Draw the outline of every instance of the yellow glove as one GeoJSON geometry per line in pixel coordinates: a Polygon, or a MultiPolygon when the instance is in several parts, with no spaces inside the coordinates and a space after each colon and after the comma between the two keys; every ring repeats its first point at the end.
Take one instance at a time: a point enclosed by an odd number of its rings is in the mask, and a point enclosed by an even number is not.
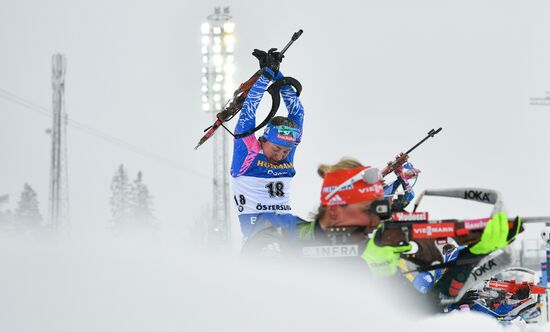
{"type": "Polygon", "coordinates": [[[515,237],[519,232],[521,228],[521,221],[519,216],[517,226],[515,229],[516,233],[509,239],[509,223],[508,218],[504,212],[500,212],[493,215],[491,219],[486,226],[482,234],[480,241],[471,247],[469,249],[472,254],[479,255],[484,255],[504,247],[508,245],[515,237]]]}
{"type": "Polygon", "coordinates": [[[374,239],[379,229],[377,229],[374,235],[369,240],[365,250],[362,255],[362,257],[368,264],[370,269],[375,276],[392,276],[397,270],[401,252],[402,253],[411,250],[411,245],[409,244],[402,246],[377,246],[374,239]]]}

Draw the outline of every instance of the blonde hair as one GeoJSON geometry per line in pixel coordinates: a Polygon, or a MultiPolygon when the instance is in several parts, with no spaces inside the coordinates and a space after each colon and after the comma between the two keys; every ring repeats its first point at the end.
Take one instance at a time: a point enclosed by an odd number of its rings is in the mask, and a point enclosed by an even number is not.
{"type": "MultiPolygon", "coordinates": [[[[345,157],[335,164],[331,165],[325,164],[320,164],[317,171],[318,175],[323,179],[327,173],[335,171],[340,170],[348,169],[363,166],[363,164],[357,160],[349,157],[345,157]]],[[[327,206],[319,206],[317,213],[313,212],[310,217],[317,221],[323,218],[327,210],[327,206]]]]}
{"type": "Polygon", "coordinates": [[[342,158],[337,164],[331,165],[323,164],[319,165],[317,172],[320,177],[323,178],[325,177],[326,173],[341,170],[347,169],[364,166],[357,160],[352,158],[346,157],[342,158]]]}

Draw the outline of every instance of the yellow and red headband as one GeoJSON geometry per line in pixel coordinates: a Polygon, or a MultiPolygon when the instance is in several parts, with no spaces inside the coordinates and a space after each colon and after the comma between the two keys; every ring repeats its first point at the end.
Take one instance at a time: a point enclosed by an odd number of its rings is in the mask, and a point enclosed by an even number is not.
{"type": "Polygon", "coordinates": [[[384,191],[381,180],[382,178],[378,169],[367,166],[347,169],[334,171],[326,173],[323,182],[321,193],[321,206],[344,205],[362,202],[376,200],[384,198],[384,191]]]}

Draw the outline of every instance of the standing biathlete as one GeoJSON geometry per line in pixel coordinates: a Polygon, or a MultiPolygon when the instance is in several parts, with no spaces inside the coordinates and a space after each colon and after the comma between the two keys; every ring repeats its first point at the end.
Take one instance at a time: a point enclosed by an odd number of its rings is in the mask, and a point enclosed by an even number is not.
{"type": "MultiPolygon", "coordinates": [[[[272,226],[281,227],[294,231],[297,218],[292,215],[291,200],[291,182],[296,172],[294,168],[294,157],[297,145],[301,141],[304,110],[295,90],[291,85],[283,85],[280,90],[281,95],[288,111],[288,117],[276,116],[268,124],[261,138],[256,138],[254,134],[234,140],[234,150],[231,171],[233,192],[244,240],[261,229],[272,226]]],[[[256,111],[271,79],[275,82],[283,78],[282,74],[279,70],[281,55],[273,49],[266,53],[255,49],[253,55],[257,57],[264,72],[251,88],[243,105],[235,130],[235,134],[240,134],[256,127],[256,111]]]]}

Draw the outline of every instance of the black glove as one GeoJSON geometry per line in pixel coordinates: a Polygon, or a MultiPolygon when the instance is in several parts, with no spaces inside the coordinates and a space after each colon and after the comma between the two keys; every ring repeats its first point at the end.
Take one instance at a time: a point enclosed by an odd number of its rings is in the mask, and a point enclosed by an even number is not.
{"type": "Polygon", "coordinates": [[[470,305],[480,298],[479,292],[476,290],[469,290],[471,291],[467,291],[460,300],[456,303],[454,304],[458,307],[463,304],[467,304],[470,305]]]}
{"type": "Polygon", "coordinates": [[[530,292],[530,287],[528,286],[526,287],[520,288],[516,293],[511,296],[511,299],[518,300],[523,300],[529,297],[530,297],[531,293],[530,292]]]}
{"type": "Polygon", "coordinates": [[[260,67],[260,69],[267,67],[273,71],[276,77],[278,73],[281,61],[285,57],[281,53],[276,51],[276,48],[272,48],[267,52],[257,49],[254,49],[252,55],[258,59],[260,67]]]}

